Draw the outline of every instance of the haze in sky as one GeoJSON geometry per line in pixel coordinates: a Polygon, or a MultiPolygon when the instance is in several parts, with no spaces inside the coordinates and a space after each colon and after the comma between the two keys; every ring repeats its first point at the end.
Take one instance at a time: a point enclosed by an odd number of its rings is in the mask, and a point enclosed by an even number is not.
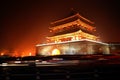
{"type": "Polygon", "coordinates": [[[97,30],[98,34],[103,42],[120,42],[119,31],[120,33],[120,22],[119,24],[120,13],[119,2],[116,0],[2,0],[0,4],[0,9],[1,13],[0,18],[0,51],[8,50],[9,51],[15,51],[22,52],[20,51],[32,52],[30,51],[34,52],[35,50],[35,45],[40,43],[44,43],[46,39],[44,38],[51,35],[49,32],[50,23],[57,20],[67,17],[70,13],[72,8],[78,12],[84,17],[94,22],[95,22],[95,26],[97,30]]]}

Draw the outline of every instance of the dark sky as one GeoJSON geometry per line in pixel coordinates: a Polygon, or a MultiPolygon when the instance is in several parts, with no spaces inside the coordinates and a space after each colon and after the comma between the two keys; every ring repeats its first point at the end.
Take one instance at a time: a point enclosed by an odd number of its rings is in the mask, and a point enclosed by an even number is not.
{"type": "Polygon", "coordinates": [[[45,37],[50,35],[48,28],[50,26],[50,22],[63,18],[69,15],[71,11],[70,9],[73,8],[83,16],[94,22],[98,33],[101,38],[102,41],[107,42],[120,42],[119,31],[120,33],[120,11],[119,4],[118,0],[2,0],[4,1],[0,1],[0,51],[7,49],[8,50],[15,50],[22,51],[26,50],[31,51],[34,49],[36,44],[45,42],[45,37]]]}

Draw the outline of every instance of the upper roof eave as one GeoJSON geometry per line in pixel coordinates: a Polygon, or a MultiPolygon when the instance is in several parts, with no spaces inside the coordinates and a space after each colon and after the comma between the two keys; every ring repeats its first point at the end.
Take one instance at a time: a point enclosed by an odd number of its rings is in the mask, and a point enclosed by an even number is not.
{"type": "Polygon", "coordinates": [[[78,13],[76,13],[76,14],[66,18],[62,19],[52,22],[50,23],[52,24],[61,23],[59,22],[65,21],[69,19],[71,19],[77,17],[86,21],[92,24],[93,24],[95,23],[91,21],[82,16],[78,13]]]}

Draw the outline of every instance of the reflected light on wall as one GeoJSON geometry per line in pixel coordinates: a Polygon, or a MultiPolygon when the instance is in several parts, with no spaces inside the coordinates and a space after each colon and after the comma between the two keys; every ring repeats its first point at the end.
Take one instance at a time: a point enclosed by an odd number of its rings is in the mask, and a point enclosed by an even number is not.
{"type": "Polygon", "coordinates": [[[47,46],[45,47],[41,50],[38,52],[42,55],[50,55],[50,52],[52,47],[51,46],[47,46]]]}

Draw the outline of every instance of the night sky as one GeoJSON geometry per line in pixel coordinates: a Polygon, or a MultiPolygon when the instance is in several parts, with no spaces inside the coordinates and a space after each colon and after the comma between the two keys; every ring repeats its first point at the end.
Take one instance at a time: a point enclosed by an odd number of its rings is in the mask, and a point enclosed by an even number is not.
{"type": "Polygon", "coordinates": [[[45,41],[45,37],[50,35],[48,27],[50,27],[50,22],[64,18],[70,14],[72,8],[86,18],[94,22],[98,33],[101,38],[102,41],[105,42],[120,42],[120,38],[119,34],[120,30],[120,9],[118,0],[2,0],[4,1],[0,1],[0,51],[8,50],[11,51],[19,51],[17,52],[25,51],[29,52],[32,51],[32,53],[35,49],[35,45],[40,43],[44,43],[45,41]]]}

